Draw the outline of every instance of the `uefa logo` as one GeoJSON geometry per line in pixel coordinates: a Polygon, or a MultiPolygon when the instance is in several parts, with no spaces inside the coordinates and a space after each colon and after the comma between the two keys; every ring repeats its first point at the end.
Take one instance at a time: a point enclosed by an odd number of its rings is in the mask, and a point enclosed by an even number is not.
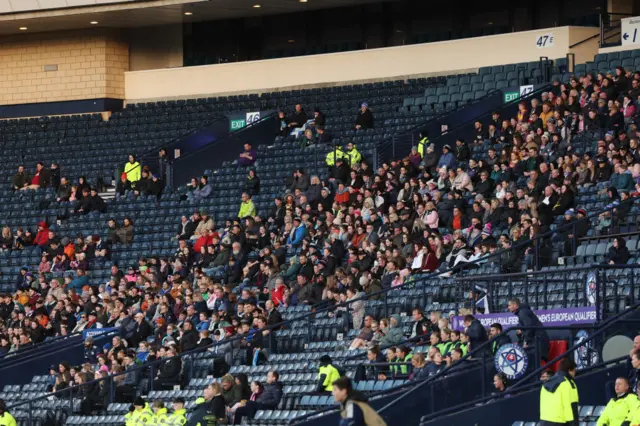
{"type": "Polygon", "coordinates": [[[517,344],[506,344],[499,348],[495,355],[494,361],[496,370],[505,374],[508,379],[517,379],[523,376],[527,369],[528,365],[528,357],[524,350],[517,344]]]}

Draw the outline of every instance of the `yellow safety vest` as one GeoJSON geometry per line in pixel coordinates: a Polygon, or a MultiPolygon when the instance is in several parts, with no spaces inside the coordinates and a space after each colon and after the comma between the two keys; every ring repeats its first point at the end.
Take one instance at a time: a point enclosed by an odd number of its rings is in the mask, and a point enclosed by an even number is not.
{"type": "Polygon", "coordinates": [[[140,410],[137,409],[132,412],[125,415],[125,422],[126,426],[137,426],[148,425],[152,424],[153,419],[154,415],[149,406],[147,402],[144,408],[140,410]],[[127,420],[127,415],[129,417],[127,420]]]}
{"type": "Polygon", "coordinates": [[[181,426],[185,425],[187,421],[186,414],[186,409],[175,410],[168,418],[168,420],[167,424],[173,426],[181,426]]]}
{"type": "Polygon", "coordinates": [[[358,150],[354,147],[345,154],[349,157],[350,164],[352,166],[356,163],[360,162],[362,157],[358,150]]]}
{"type": "Polygon", "coordinates": [[[323,385],[325,391],[331,392],[333,388],[333,382],[341,377],[339,371],[333,366],[331,364],[319,367],[318,379],[320,379],[322,375],[325,375],[325,379],[322,385],[323,385]]]}
{"type": "Polygon", "coordinates": [[[327,154],[326,158],[326,162],[327,166],[333,166],[338,158],[344,158],[345,154],[340,148],[336,148],[335,151],[332,151],[327,154]]]}
{"type": "Polygon", "coordinates": [[[160,408],[157,413],[156,412],[151,420],[151,424],[154,426],[167,425],[168,416],[168,412],[167,408],[160,408]]]}
{"type": "Polygon", "coordinates": [[[425,148],[430,142],[428,138],[429,137],[424,137],[418,142],[418,146],[417,149],[419,154],[424,158],[424,154],[425,148]]]}
{"type": "Polygon", "coordinates": [[[0,426],[16,426],[17,424],[15,419],[12,415],[7,412],[4,412],[0,417],[0,426]]]}
{"type": "Polygon", "coordinates": [[[556,374],[542,385],[540,393],[540,420],[557,423],[568,423],[574,421],[574,412],[573,405],[576,401],[577,389],[574,382],[562,375],[556,374]]]}
{"type": "Polygon", "coordinates": [[[613,426],[620,426],[623,422],[628,421],[632,424],[640,407],[640,402],[635,394],[631,393],[627,393],[619,397],[617,396],[609,401],[597,422],[598,426],[602,425],[613,426]]]}
{"type": "Polygon", "coordinates": [[[141,168],[139,163],[137,162],[132,163],[128,162],[127,162],[124,167],[124,172],[127,176],[127,180],[132,183],[137,181],[140,180],[141,174],[141,168]]]}

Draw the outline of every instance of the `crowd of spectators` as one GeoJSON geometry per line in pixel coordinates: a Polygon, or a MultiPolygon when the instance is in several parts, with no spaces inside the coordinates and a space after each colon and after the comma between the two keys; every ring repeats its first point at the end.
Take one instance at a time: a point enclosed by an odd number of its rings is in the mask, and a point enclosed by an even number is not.
{"type": "MultiPolygon", "coordinates": [[[[535,268],[532,244],[505,251],[499,258],[487,259],[495,250],[510,248],[549,230],[556,217],[568,224],[587,215],[576,204],[577,189],[608,182],[603,188],[619,217],[625,217],[626,200],[640,192],[640,153],[635,115],[640,73],[626,75],[618,69],[615,75],[573,77],[568,84],[555,83],[552,89],[529,103],[522,102],[516,117],[501,117],[496,112],[488,122],[477,122],[473,140],[458,139],[454,146],[435,147],[426,137],[404,158],[373,167],[353,143],[335,147],[327,156],[326,179],[297,168],[269,211],[258,211],[251,198],[261,190],[254,166],[259,157],[249,142],[238,160],[239,172],[249,175],[236,216],[218,224],[202,209],[184,215],[177,226],[175,255],[165,258],[141,258],[137,266],[123,270],[113,264],[110,281],[90,287],[87,275],[92,266],[108,260],[114,243],[130,244],[135,238],[135,226],[129,218],[121,224],[109,219],[106,241],[97,235],[58,236],[55,227],[41,221],[36,230],[3,228],[1,250],[18,250],[37,245],[43,256],[37,271],[22,268],[13,294],[0,294],[1,352],[7,353],[54,336],[95,328],[120,328],[122,337],[88,360],[98,366],[98,374],[113,374],[133,365],[220,343],[212,349],[217,357],[211,372],[221,377],[232,364],[259,364],[277,349],[276,332],[265,329],[282,321],[280,310],[301,304],[321,308],[356,300],[365,295],[375,300],[378,292],[410,282],[416,274],[495,262],[504,273],[535,268]],[[599,138],[596,151],[575,141],[582,132],[596,132],[599,138]]],[[[450,330],[441,318],[417,318],[411,336],[403,336],[399,317],[376,320],[364,315],[364,304],[354,303],[348,311],[341,307],[333,313],[344,316],[350,327],[363,330],[350,347],[368,349],[368,360],[412,362],[397,368],[411,378],[428,376],[462,356],[469,341],[473,348],[474,336],[450,330]],[[403,339],[417,339],[429,334],[429,351],[411,356],[403,339]],[[379,347],[399,345],[383,354],[379,347]]],[[[75,186],[62,177],[55,163],[49,170],[39,163],[32,178],[21,165],[12,181],[13,190],[54,186],[58,200],[74,202],[76,214],[107,210],[107,205],[82,177],[75,186]]],[[[162,177],[154,176],[131,156],[117,187],[121,196],[132,194],[160,195],[162,177]]],[[[300,104],[290,117],[280,112],[283,136],[307,125],[315,142],[332,140],[323,130],[327,120],[319,109],[309,118],[300,104]]],[[[183,379],[179,360],[163,363],[156,377],[150,378],[159,389],[179,384],[183,379]]],[[[199,199],[216,196],[206,176],[190,182],[185,198],[199,199]]],[[[571,254],[570,238],[585,236],[589,226],[580,224],[573,231],[555,234],[564,254],[571,254]]],[[[140,378],[124,376],[116,394],[123,400],[133,400],[140,378]]],[[[62,386],[90,379],[70,374],[70,368],[61,367],[53,384],[62,386]]],[[[354,127],[367,128],[374,126],[373,114],[363,102],[354,127]]],[[[606,232],[612,216],[603,216],[597,232],[606,232]]],[[[374,376],[385,377],[391,370],[375,368],[374,376]]],[[[609,258],[614,263],[624,261],[615,252],[609,258]]],[[[536,244],[551,244],[551,239],[536,244]]]]}

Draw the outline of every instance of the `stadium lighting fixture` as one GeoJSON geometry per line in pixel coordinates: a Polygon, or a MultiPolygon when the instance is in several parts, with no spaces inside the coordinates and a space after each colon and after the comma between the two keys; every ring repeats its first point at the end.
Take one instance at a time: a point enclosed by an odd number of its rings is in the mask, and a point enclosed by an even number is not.
{"type": "Polygon", "coordinates": [[[184,12],[184,15],[189,16],[193,15],[193,12],[186,11],[188,12],[184,12]]]}
{"type": "Polygon", "coordinates": [[[255,4],[254,3],[253,8],[259,8],[262,6],[259,4],[255,4]]]}
{"type": "Polygon", "coordinates": [[[299,0],[300,3],[307,3],[308,0],[299,0]]]}
{"type": "Polygon", "coordinates": [[[19,30],[21,31],[25,31],[29,28],[25,27],[19,27],[19,30]]]}
{"type": "Polygon", "coordinates": [[[92,25],[96,25],[100,22],[96,21],[91,21],[90,24],[92,25]]]}

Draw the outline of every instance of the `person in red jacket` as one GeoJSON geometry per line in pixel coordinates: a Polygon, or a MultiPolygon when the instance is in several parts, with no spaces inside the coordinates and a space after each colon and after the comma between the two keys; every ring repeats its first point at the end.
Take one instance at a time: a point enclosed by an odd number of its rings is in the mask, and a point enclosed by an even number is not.
{"type": "Polygon", "coordinates": [[[214,236],[209,229],[204,229],[201,237],[197,239],[194,245],[193,249],[195,253],[200,253],[200,249],[204,246],[205,247],[212,244],[213,238],[214,236]]]}
{"type": "Polygon", "coordinates": [[[348,190],[342,182],[338,183],[338,188],[334,200],[339,204],[345,204],[349,202],[350,194],[349,190],[348,190]]]}
{"type": "Polygon", "coordinates": [[[34,245],[36,245],[43,249],[45,248],[49,241],[49,229],[46,222],[42,221],[38,223],[37,232],[36,236],[34,240],[34,245]]]}
{"type": "Polygon", "coordinates": [[[276,307],[285,304],[285,298],[284,294],[286,287],[282,278],[277,278],[276,281],[275,288],[271,292],[271,299],[276,307]]]}

